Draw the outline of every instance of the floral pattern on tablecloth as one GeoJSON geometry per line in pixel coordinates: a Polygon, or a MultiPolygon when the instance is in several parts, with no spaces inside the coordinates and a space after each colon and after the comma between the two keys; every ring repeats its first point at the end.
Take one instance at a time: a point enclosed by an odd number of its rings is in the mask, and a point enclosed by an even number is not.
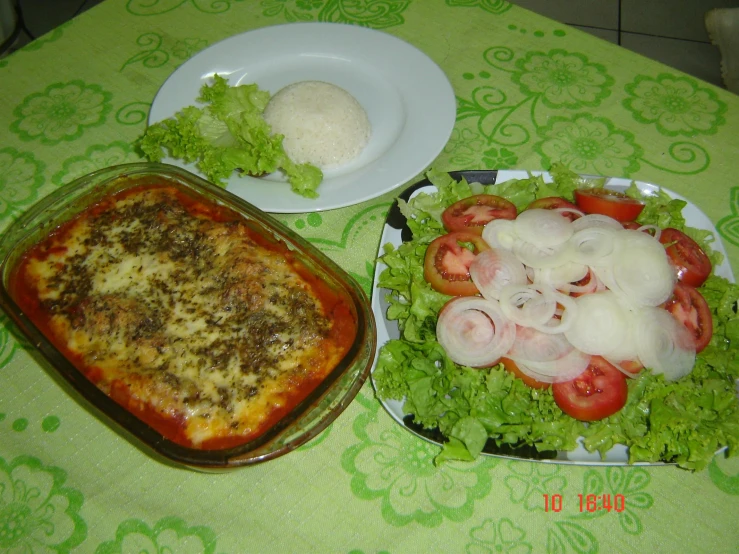
{"type": "Polygon", "coordinates": [[[3,220],[2,227],[6,227],[17,213],[30,206],[40,198],[39,190],[45,181],[44,174],[45,164],[35,158],[34,154],[30,152],[22,152],[10,147],[0,149],[0,216],[3,220]]]}
{"type": "MultiPolygon", "coordinates": [[[[285,458],[224,475],[206,475],[173,468],[145,456],[36,366],[3,316],[0,331],[0,552],[185,552],[222,554],[252,550],[403,554],[415,551],[549,553],[643,552],[658,544],[667,549],[720,552],[734,528],[739,476],[736,458],[716,457],[705,472],[696,475],[668,467],[577,467],[484,458],[472,463],[432,464],[439,448],[409,433],[383,412],[369,382],[342,416],[320,435],[285,458]],[[89,480],[93,463],[122,479],[101,487],[89,480]],[[587,511],[589,505],[624,499],[623,509],[587,511]],[[300,525],[274,530],[273,524],[300,513],[300,525]],[[236,508],[210,513],[200,507],[230,501],[236,508]],[[677,512],[691,518],[692,527],[676,525],[677,512]],[[19,393],[21,402],[2,392],[19,393]]],[[[726,168],[735,165],[737,102],[733,97],[696,79],[629,54],[568,27],[531,14],[501,0],[124,0],[104,3],[0,61],[4,100],[0,113],[7,131],[0,149],[0,229],[50,191],[90,171],[112,164],[141,160],[135,144],[145,125],[156,90],[178,65],[219,40],[258,27],[304,21],[345,23],[381,30],[425,49],[450,78],[457,101],[457,120],[449,140],[434,163],[443,169],[541,169],[558,159],[577,171],[648,179],[682,192],[709,180],[691,198],[705,204],[733,258],[739,246],[739,190],[726,168]]],[[[393,197],[391,193],[378,200],[338,210],[275,216],[339,263],[370,295],[379,235],[393,197]]]]}
{"type": "MultiPolygon", "coordinates": [[[[616,82],[605,66],[582,53],[558,49],[547,51],[530,51],[521,56],[508,46],[492,46],[482,53],[485,64],[494,70],[462,71],[462,79],[478,85],[465,95],[458,95],[457,128],[445,150],[455,161],[489,167],[490,153],[506,148],[508,159],[527,159],[526,151],[538,154],[540,166],[547,168],[555,161],[560,161],[576,172],[624,177],[632,176],[646,166],[679,175],[693,175],[704,171],[710,166],[710,155],[697,141],[672,138],[680,136],[690,139],[700,134],[714,134],[725,122],[725,106],[708,87],[700,87],[694,79],[662,73],[655,80],[642,74],[624,88],[631,97],[622,101],[623,109],[629,111],[638,123],[652,125],[667,139],[666,152],[656,157],[648,155],[630,127],[584,110],[600,107],[612,97],[616,82]],[[483,139],[486,143],[475,149],[477,157],[466,155],[461,135],[472,141],[483,139]],[[514,95],[498,81],[507,78],[517,86],[519,95],[514,95]]],[[[511,167],[504,160],[501,168],[511,167]]]]}
{"type": "Polygon", "coordinates": [[[66,473],[57,467],[46,466],[38,459],[28,456],[22,456],[11,461],[7,461],[0,457],[0,552],[25,553],[47,552],[68,553],[83,542],[87,535],[87,525],[79,515],[84,499],[80,491],[65,487],[66,473]]]}
{"type": "Polygon", "coordinates": [[[403,12],[411,5],[411,0],[365,0],[357,1],[335,0],[261,0],[260,4],[263,9],[263,15],[270,17],[282,17],[288,22],[301,22],[316,21],[337,23],[354,24],[379,29],[390,28],[404,23],[403,12]]]}
{"type": "Polygon", "coordinates": [[[696,80],[688,77],[679,77],[671,74],[663,73],[654,78],[642,75],[637,76],[634,82],[627,84],[625,88],[630,97],[623,101],[624,107],[630,111],[636,121],[646,124],[654,124],[661,134],[669,136],[683,135],[692,137],[698,134],[715,134],[720,126],[725,123],[724,114],[727,108],[725,103],[717,99],[717,94],[707,87],[700,86],[696,80]]]}
{"type": "Polygon", "coordinates": [[[117,527],[115,539],[100,544],[95,550],[95,554],[159,553],[163,553],[216,554],[216,536],[211,528],[203,526],[190,526],[184,521],[177,517],[167,517],[157,521],[151,528],[146,522],[136,519],[126,520],[117,527]]]}
{"type": "Polygon", "coordinates": [[[387,428],[387,416],[377,404],[354,419],[353,431],[360,441],[342,453],[342,467],[352,476],[351,487],[353,493],[357,498],[368,501],[380,500],[380,510],[385,521],[394,526],[405,526],[415,522],[425,527],[437,527],[447,519],[454,521],[462,521],[471,517],[474,511],[475,502],[490,493],[492,483],[491,472],[498,464],[497,460],[483,457],[471,463],[451,462],[438,467],[433,462],[439,450],[437,446],[422,440],[397,425],[387,428]]]}
{"type": "Polygon", "coordinates": [[[547,167],[558,161],[577,173],[629,177],[639,169],[639,160],[643,154],[643,149],[635,141],[634,135],[628,131],[617,128],[613,122],[606,118],[593,116],[587,113],[579,113],[570,118],[554,116],[550,118],[548,124],[536,130],[541,140],[533,145],[534,150],[541,155],[542,166],[547,167]]]}
{"type": "Polygon", "coordinates": [[[17,119],[11,125],[10,130],[22,140],[28,142],[37,140],[46,145],[55,145],[63,141],[72,141],[81,137],[86,129],[104,124],[107,115],[112,109],[110,102],[112,94],[96,84],[88,84],[78,80],[65,83],[52,83],[44,91],[30,94],[13,112],[17,119]]]}
{"type": "Polygon", "coordinates": [[[246,1],[244,0],[127,0],[126,9],[132,16],[154,16],[161,15],[179,8],[186,8],[191,7],[204,14],[219,14],[229,11],[236,3],[246,1]]]}
{"type": "Polygon", "coordinates": [[[599,506],[605,501],[611,504],[620,525],[624,532],[633,535],[639,535],[643,530],[643,526],[639,516],[641,510],[648,510],[654,503],[654,497],[645,490],[649,487],[651,479],[649,473],[641,468],[608,467],[605,471],[605,479],[602,473],[595,470],[586,471],[581,494],[585,499],[585,508],[580,516],[584,518],[601,517],[612,513],[606,510],[588,511],[587,498],[590,494],[591,507],[595,501],[599,506]]]}
{"type": "Polygon", "coordinates": [[[147,68],[158,68],[166,64],[173,58],[178,65],[190,58],[194,54],[208,46],[207,40],[196,38],[177,39],[173,41],[159,33],[153,32],[141,34],[136,40],[136,44],[142,49],[127,60],[120,69],[121,72],[131,65],[139,64],[147,68]]]}
{"type": "Polygon", "coordinates": [[[729,204],[730,214],[722,218],[717,222],[716,227],[723,239],[736,246],[739,246],[739,186],[731,188],[729,204]]]}
{"type": "Polygon", "coordinates": [[[97,170],[116,165],[145,161],[135,148],[127,142],[121,141],[116,141],[109,144],[93,145],[87,148],[83,155],[73,156],[63,162],[63,168],[52,176],[52,182],[58,185],[66,184],[78,178],[97,170]]]}

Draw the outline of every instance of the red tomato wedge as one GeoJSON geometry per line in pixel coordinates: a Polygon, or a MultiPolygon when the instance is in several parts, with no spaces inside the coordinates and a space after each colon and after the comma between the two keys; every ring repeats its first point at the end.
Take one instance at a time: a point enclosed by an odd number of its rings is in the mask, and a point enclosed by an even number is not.
{"type": "Polygon", "coordinates": [[[623,360],[618,362],[619,367],[623,370],[631,375],[637,375],[644,369],[644,365],[638,360],[623,360]]]}
{"type": "Polygon", "coordinates": [[[574,194],[577,207],[589,214],[597,214],[606,215],[620,222],[626,222],[635,220],[644,208],[643,203],[622,193],[603,188],[594,188],[590,189],[576,189],[574,194]]]}
{"type": "Polygon", "coordinates": [[[633,221],[625,221],[627,222],[622,222],[622,225],[624,229],[633,230],[638,230],[642,225],[637,222],[633,221]]]}
{"type": "Polygon", "coordinates": [[[504,357],[499,360],[503,365],[505,369],[521,380],[527,385],[532,388],[539,389],[545,389],[551,386],[551,384],[539,381],[525,374],[521,371],[513,360],[504,357]]]}
{"type": "Polygon", "coordinates": [[[712,269],[712,265],[709,258],[700,246],[691,238],[681,231],[673,228],[667,228],[662,231],[659,241],[666,246],[666,251],[671,262],[677,272],[678,279],[685,284],[695,287],[701,286],[709,276],[712,269]]]}
{"type": "Polygon", "coordinates": [[[502,197],[486,194],[479,194],[457,201],[446,209],[442,214],[442,221],[447,230],[451,232],[458,231],[464,231],[481,234],[485,225],[494,219],[506,219],[511,220],[516,218],[517,212],[515,205],[502,197]]]}
{"type": "Polygon", "coordinates": [[[424,278],[436,291],[453,296],[472,296],[478,293],[478,289],[470,278],[469,268],[477,254],[490,248],[480,236],[472,232],[452,232],[435,239],[430,243],[425,254],[424,267],[424,278]]]}
{"type": "Polygon", "coordinates": [[[626,222],[622,222],[623,228],[629,230],[642,230],[642,232],[648,233],[652,236],[656,236],[656,227],[652,226],[645,226],[640,223],[633,221],[626,222]],[[643,230],[641,227],[645,227],[643,230]]]}
{"type": "Polygon", "coordinates": [[[710,342],[713,332],[713,323],[710,309],[704,297],[695,287],[678,282],[674,290],[672,298],[665,304],[665,308],[690,331],[695,343],[696,352],[701,352],[710,342]]]}
{"type": "Polygon", "coordinates": [[[599,356],[592,356],[589,366],[581,375],[570,381],[552,384],[552,390],[553,398],[562,411],[573,418],[583,421],[596,421],[614,414],[620,410],[626,403],[628,392],[626,376],[603,358],[599,356]]]}
{"type": "Polygon", "coordinates": [[[562,215],[572,221],[580,217],[579,212],[583,211],[575,205],[560,197],[545,197],[533,201],[528,205],[526,209],[555,209],[576,210],[578,211],[562,211],[562,215]]]}
{"type": "Polygon", "coordinates": [[[601,282],[593,271],[589,269],[587,274],[583,278],[578,281],[571,283],[569,291],[570,296],[577,297],[595,292],[599,292],[605,290],[605,285],[601,282]]]}

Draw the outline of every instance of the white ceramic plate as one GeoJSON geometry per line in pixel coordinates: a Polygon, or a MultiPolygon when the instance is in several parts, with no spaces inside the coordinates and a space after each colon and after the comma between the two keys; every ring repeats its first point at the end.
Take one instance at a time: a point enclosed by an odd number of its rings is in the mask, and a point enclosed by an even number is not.
{"type": "MultiPolygon", "coordinates": [[[[150,124],[170,117],[186,106],[195,105],[201,86],[218,73],[234,85],[254,83],[273,94],[285,86],[298,81],[317,80],[332,83],[350,92],[366,110],[372,127],[372,135],[368,144],[358,158],[343,166],[327,170],[318,191],[319,198],[311,200],[292,193],[283,176],[275,174],[259,178],[233,176],[229,179],[227,189],[265,211],[285,213],[300,213],[338,208],[368,200],[400,186],[423,171],[440,154],[450,135],[456,118],[456,102],[453,90],[445,74],[430,58],[413,46],[389,34],[351,25],[324,23],[298,23],[261,28],[228,38],[200,52],[177,69],[165,82],[154,99],[149,116],[150,124]]],[[[164,161],[198,173],[193,166],[169,158],[164,161]]]]}
{"type": "MultiPolygon", "coordinates": [[[[526,448],[526,455],[510,452],[494,455],[509,458],[534,460],[543,462],[585,465],[628,465],[628,449],[623,445],[617,445],[607,453],[605,458],[601,459],[600,454],[588,452],[580,442],[577,449],[572,451],[559,451],[551,458],[537,458],[534,448],[526,448]]],[[[397,323],[386,319],[388,304],[385,297],[389,291],[377,287],[378,278],[386,266],[378,261],[375,272],[373,285],[372,308],[377,324],[377,339],[378,351],[372,370],[374,374],[380,349],[389,339],[397,339],[399,335],[397,323]]],[[[722,264],[714,268],[716,274],[734,282],[734,278],[725,250],[717,232],[710,219],[692,203],[680,195],[662,187],[662,190],[673,198],[685,200],[688,205],[682,210],[688,226],[712,231],[717,240],[713,244],[713,248],[725,255],[722,264]]],[[[476,181],[486,184],[501,183],[514,179],[523,179],[529,176],[528,172],[520,170],[501,170],[497,171],[478,171],[467,177],[469,182],[476,181]]],[[[424,439],[433,442],[437,441],[407,426],[404,422],[403,402],[394,400],[380,400],[384,407],[394,420],[406,429],[424,439]]],[[[402,243],[401,230],[395,220],[394,227],[388,223],[384,226],[378,256],[382,254],[383,245],[390,243],[397,247],[402,243]]],[[[631,184],[632,180],[619,178],[608,178],[606,186],[615,190],[625,190],[631,184]]],[[[637,186],[644,192],[656,192],[660,187],[649,183],[636,181],[637,186]]],[[[410,198],[421,192],[429,194],[436,192],[436,188],[429,184],[414,190],[410,198]]],[[[551,176],[546,172],[530,172],[534,175],[543,175],[545,182],[552,182],[551,176]]],[[[634,465],[665,465],[660,463],[656,464],[643,463],[634,465]]]]}

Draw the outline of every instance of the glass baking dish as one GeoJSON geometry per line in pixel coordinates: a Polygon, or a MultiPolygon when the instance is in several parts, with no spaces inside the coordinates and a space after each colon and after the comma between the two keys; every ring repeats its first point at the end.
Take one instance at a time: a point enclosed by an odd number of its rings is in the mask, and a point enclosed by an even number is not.
{"type": "Polygon", "coordinates": [[[0,306],[34,348],[42,364],[71,384],[71,393],[93,410],[100,412],[125,436],[160,460],[202,470],[222,470],[266,461],[290,452],[314,437],[329,425],[350,403],[368,376],[376,350],[375,322],[366,295],[349,275],[313,246],[267,214],[236,196],[184,170],[165,164],[138,163],[111,167],[91,173],[59,189],[35,205],[10,226],[0,240],[0,306]],[[91,381],[52,343],[19,306],[10,287],[12,273],[28,250],[63,224],[108,196],[154,181],[163,181],[190,196],[229,209],[243,217],[247,225],[270,243],[281,244],[315,277],[344,299],[356,323],[356,334],[348,350],[336,367],[299,403],[261,435],[243,444],[216,450],[199,449],[174,442],[112,399],[91,381]]]}

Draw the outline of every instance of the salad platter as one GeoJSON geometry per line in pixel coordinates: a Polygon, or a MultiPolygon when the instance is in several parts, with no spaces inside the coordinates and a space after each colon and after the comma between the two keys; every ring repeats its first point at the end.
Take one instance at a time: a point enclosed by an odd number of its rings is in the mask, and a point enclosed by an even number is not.
{"type": "MultiPolygon", "coordinates": [[[[413,239],[413,234],[407,223],[408,208],[401,209],[397,201],[390,210],[382,234],[373,284],[372,308],[377,324],[377,339],[378,351],[372,371],[372,380],[384,408],[399,425],[423,439],[443,446],[448,439],[436,428],[423,426],[414,422],[414,415],[405,411],[405,398],[394,398],[382,393],[386,383],[378,383],[378,365],[382,363],[382,348],[390,341],[397,341],[402,336],[396,319],[388,316],[388,309],[392,310],[390,296],[393,291],[383,287],[382,275],[388,267],[383,260],[384,255],[413,239]]],[[[540,449],[531,444],[520,443],[512,445],[502,441],[487,440],[480,455],[501,456],[506,458],[535,460],[547,463],[559,463],[581,465],[624,465],[628,464],[655,465],[672,464],[673,460],[660,460],[638,461],[630,457],[629,448],[615,439],[611,441],[610,448],[586,449],[582,435],[565,449],[540,449]]],[[[622,192],[634,186],[646,197],[658,196],[683,201],[682,214],[686,226],[711,233],[715,239],[710,245],[711,249],[718,254],[714,256],[713,274],[734,284],[734,277],[718,234],[710,219],[692,202],[678,194],[650,183],[618,178],[604,178],[592,176],[578,176],[587,180],[600,179],[600,185],[611,190],[622,192]]],[[[496,194],[495,187],[488,186],[539,177],[546,183],[553,183],[553,175],[547,172],[531,172],[515,170],[478,170],[450,172],[449,176],[456,181],[463,179],[468,183],[484,184],[485,194],[496,194]]],[[[428,178],[406,189],[399,197],[399,202],[405,206],[419,195],[432,198],[440,191],[428,178]]]]}
{"type": "MultiPolygon", "coordinates": [[[[148,121],[150,125],[171,117],[184,108],[195,104],[202,86],[218,74],[234,86],[253,83],[273,95],[285,86],[301,81],[322,81],[342,88],[355,97],[367,113],[372,129],[371,139],[358,158],[338,167],[326,169],[316,199],[306,198],[292,193],[285,177],[279,172],[259,177],[232,175],[227,182],[227,190],[267,212],[296,213],[334,209],[366,201],[400,186],[419,173],[441,152],[451,133],[456,118],[456,102],[453,90],[445,74],[437,64],[414,46],[387,33],[352,25],[325,23],[293,23],[262,28],[227,38],[200,52],[179,67],[163,84],[152,103],[148,121]]],[[[166,157],[163,162],[174,164],[202,176],[196,165],[166,157]]]]}

